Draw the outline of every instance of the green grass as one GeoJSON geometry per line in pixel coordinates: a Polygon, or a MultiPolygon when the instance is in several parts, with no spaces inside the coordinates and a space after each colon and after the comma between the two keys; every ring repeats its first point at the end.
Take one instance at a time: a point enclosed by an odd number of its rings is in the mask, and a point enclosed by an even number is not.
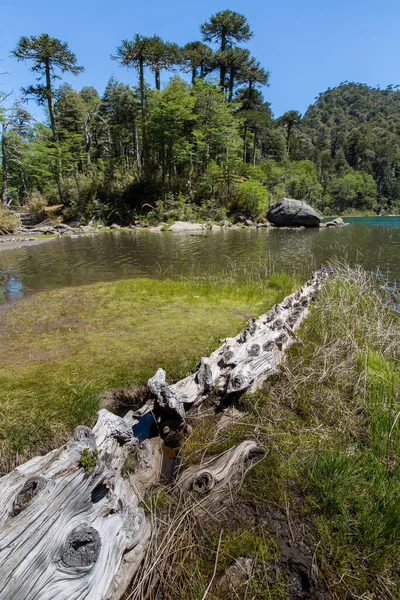
{"type": "MultiPolygon", "coordinates": [[[[208,455],[218,454],[244,439],[253,439],[265,447],[266,455],[247,475],[240,490],[231,490],[235,511],[219,522],[207,524],[212,530],[199,535],[195,552],[183,561],[168,565],[169,573],[180,573],[179,585],[168,598],[183,597],[188,600],[196,600],[196,581],[203,591],[212,576],[220,530],[224,528],[222,540],[226,540],[225,527],[231,528],[229,552],[219,556],[218,574],[238,556],[255,555],[236,533],[247,529],[251,544],[258,547],[259,525],[267,532],[272,522],[279,517],[282,528],[290,531],[291,547],[302,553],[308,547],[314,570],[333,600],[379,599],[392,600],[400,597],[400,347],[400,315],[391,309],[376,279],[362,271],[337,267],[337,276],[320,291],[320,301],[312,307],[310,316],[299,331],[299,343],[292,347],[282,374],[268,381],[261,391],[241,397],[236,407],[245,414],[237,424],[218,431],[215,415],[207,407],[203,419],[193,418],[194,431],[182,447],[181,458],[190,464],[195,464],[208,455]],[[209,560],[204,559],[201,544],[208,548],[209,560]]],[[[289,598],[291,593],[278,550],[273,561],[274,569],[271,573],[270,561],[258,552],[256,574],[262,573],[262,579],[257,583],[257,574],[249,597],[256,599],[280,597],[289,598]]],[[[273,538],[266,546],[280,548],[280,540],[273,538]]],[[[184,549],[189,542],[186,537],[178,541],[184,549]]]]}
{"type": "Polygon", "coordinates": [[[302,343],[293,347],[283,376],[268,384],[263,392],[243,400],[242,406],[258,425],[260,440],[272,454],[271,465],[264,461],[248,477],[242,490],[243,497],[264,506],[272,501],[284,507],[282,492],[288,496],[292,512],[311,526],[310,538],[315,546],[317,563],[334,599],[379,598],[398,598],[400,578],[400,315],[389,308],[373,277],[363,271],[339,270],[339,275],[321,291],[319,303],[314,306],[300,333],[302,343]],[[299,515],[299,499],[304,511],[299,515]],[[273,486],[264,486],[272,478],[273,486]],[[260,479],[257,469],[264,474],[260,479]]]}
{"type": "Polygon", "coordinates": [[[92,424],[103,393],[110,388],[143,384],[160,366],[166,370],[169,381],[178,380],[193,368],[201,357],[219,345],[218,339],[239,332],[248,318],[262,313],[296,287],[291,277],[273,275],[271,281],[250,282],[243,279],[226,283],[218,279],[192,281],[136,279],[54,291],[37,295],[14,305],[1,315],[0,354],[0,443],[3,471],[12,466],[13,457],[23,460],[35,453],[45,451],[64,441],[77,424],[92,424]]]}

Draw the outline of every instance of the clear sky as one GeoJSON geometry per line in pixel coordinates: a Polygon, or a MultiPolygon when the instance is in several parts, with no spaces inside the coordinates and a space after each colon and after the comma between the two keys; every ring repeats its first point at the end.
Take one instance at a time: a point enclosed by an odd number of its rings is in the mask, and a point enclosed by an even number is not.
{"type": "MultiPolygon", "coordinates": [[[[227,8],[243,13],[249,20],[254,36],[247,47],[271,73],[270,87],[265,90],[265,99],[270,101],[275,117],[292,108],[303,113],[319,93],[346,80],[384,87],[390,84],[400,84],[400,0],[254,0],[247,2],[236,0],[130,0],[107,1],[103,0],[0,0],[0,68],[10,73],[0,76],[0,90],[17,94],[21,86],[31,83],[34,79],[27,66],[18,63],[9,56],[20,36],[46,33],[67,42],[86,71],[78,77],[68,77],[64,79],[78,89],[86,85],[94,85],[102,94],[108,78],[113,74],[122,82],[136,83],[136,74],[120,67],[109,57],[123,38],[131,38],[134,33],[149,35],[156,33],[166,40],[181,44],[200,39],[199,26],[214,13],[227,8]]],[[[29,108],[34,114],[38,112],[31,101],[29,108]]]]}

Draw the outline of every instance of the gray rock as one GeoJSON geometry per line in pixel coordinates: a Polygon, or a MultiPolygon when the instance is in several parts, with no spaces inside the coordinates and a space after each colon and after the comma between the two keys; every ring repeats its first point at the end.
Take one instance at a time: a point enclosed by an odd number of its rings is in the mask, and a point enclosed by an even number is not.
{"type": "Polygon", "coordinates": [[[344,226],[345,224],[345,223],[341,217],[339,217],[325,224],[326,227],[333,227],[344,226]]]}
{"type": "Polygon", "coordinates": [[[120,226],[116,224],[112,224],[110,227],[110,229],[114,230],[118,230],[122,228],[120,226]]]}
{"type": "Polygon", "coordinates": [[[174,222],[169,229],[169,231],[177,233],[178,232],[194,231],[199,230],[203,230],[203,228],[202,224],[201,224],[179,221],[174,222]]]}
{"type": "Polygon", "coordinates": [[[322,218],[319,215],[310,205],[303,201],[293,199],[283,198],[271,207],[267,215],[268,221],[277,227],[290,226],[318,227],[322,218]]]}
{"type": "Polygon", "coordinates": [[[254,558],[250,557],[238,557],[232,565],[227,569],[218,582],[218,587],[221,592],[237,591],[242,586],[251,578],[254,565],[254,558]]]}

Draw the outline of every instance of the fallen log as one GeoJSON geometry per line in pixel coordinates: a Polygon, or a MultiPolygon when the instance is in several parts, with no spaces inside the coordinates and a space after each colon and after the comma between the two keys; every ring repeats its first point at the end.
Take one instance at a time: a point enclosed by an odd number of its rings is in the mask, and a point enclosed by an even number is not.
{"type": "Polygon", "coordinates": [[[319,289],[331,272],[327,269],[321,269],[314,273],[304,286],[284,299],[282,303],[274,306],[268,313],[250,321],[249,326],[235,338],[227,338],[222,346],[208,357],[201,359],[198,370],[184,379],[168,386],[166,382],[166,372],[161,368],[149,381],[148,388],[149,396],[154,402],[155,409],[162,414],[174,415],[178,422],[185,420],[185,412],[199,405],[214,391],[222,398],[243,393],[249,389],[255,391],[270,376],[276,372],[283,361],[288,348],[296,339],[295,332],[308,313],[308,306],[317,296],[319,289]]]}
{"type": "MultiPolygon", "coordinates": [[[[156,438],[139,443],[133,434],[131,413],[124,419],[104,409],[99,412],[95,428],[77,427],[72,438],[66,445],[43,456],[34,458],[0,479],[0,600],[120,600],[141,563],[150,539],[151,527],[140,505],[149,487],[160,479],[162,458],[161,440],[156,438]]],[[[296,337],[295,331],[308,311],[308,306],[329,274],[328,270],[320,270],[300,289],[257,320],[252,320],[246,330],[234,338],[227,338],[222,346],[209,357],[201,359],[198,371],[182,380],[168,387],[165,372],[160,368],[148,384],[149,403],[139,411],[143,415],[152,408],[161,425],[164,419],[170,419],[180,426],[185,424],[186,413],[210,395],[216,393],[223,399],[254,389],[279,368],[287,349],[296,337]]],[[[201,498],[198,505],[204,507],[208,496],[215,498],[222,495],[227,484],[241,478],[262,451],[253,441],[245,441],[220,456],[184,472],[176,483],[185,495],[201,498]]]]}

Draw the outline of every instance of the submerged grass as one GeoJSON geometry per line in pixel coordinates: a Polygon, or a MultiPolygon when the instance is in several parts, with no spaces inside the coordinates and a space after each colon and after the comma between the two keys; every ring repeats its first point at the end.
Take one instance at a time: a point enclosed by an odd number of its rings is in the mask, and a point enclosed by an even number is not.
{"type": "Polygon", "coordinates": [[[291,277],[274,275],[270,279],[248,280],[234,276],[225,280],[214,278],[191,280],[155,279],[134,279],[67,289],[40,294],[15,304],[1,314],[0,345],[0,430],[1,472],[8,471],[16,462],[25,460],[34,454],[45,451],[63,442],[77,424],[92,424],[104,391],[110,388],[143,384],[160,367],[165,368],[170,381],[180,378],[193,368],[201,355],[206,355],[218,345],[218,338],[237,333],[248,318],[262,313],[294,288],[296,284],[291,277]]]}

